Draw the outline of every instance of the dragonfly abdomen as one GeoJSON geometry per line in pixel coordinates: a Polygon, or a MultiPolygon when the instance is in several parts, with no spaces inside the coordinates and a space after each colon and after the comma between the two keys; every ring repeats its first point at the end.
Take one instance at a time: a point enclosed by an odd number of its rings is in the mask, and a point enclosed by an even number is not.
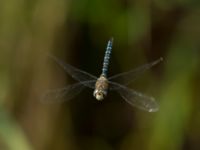
{"type": "Polygon", "coordinates": [[[113,38],[111,38],[108,42],[105,54],[104,58],[102,71],[102,75],[106,77],[107,76],[109,61],[110,61],[110,57],[112,50],[113,38]]]}

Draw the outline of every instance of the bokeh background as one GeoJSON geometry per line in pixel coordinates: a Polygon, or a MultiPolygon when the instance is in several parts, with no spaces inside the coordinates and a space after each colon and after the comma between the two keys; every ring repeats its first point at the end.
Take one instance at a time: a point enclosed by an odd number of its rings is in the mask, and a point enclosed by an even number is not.
{"type": "Polygon", "coordinates": [[[199,90],[200,84],[200,1],[195,0],[76,0],[0,0],[0,150],[134,150],[200,150],[200,94],[199,90]],[[160,110],[155,113],[144,112],[127,104],[117,93],[109,93],[108,97],[102,102],[98,102],[93,98],[91,89],[87,89],[72,100],[61,103],[50,104],[41,102],[40,97],[47,89],[58,88],[75,82],[65,72],[61,67],[46,55],[53,54],[65,62],[98,76],[101,72],[102,62],[105,49],[108,40],[111,36],[115,37],[109,75],[113,75],[122,72],[163,57],[164,61],[142,75],[130,87],[149,95],[154,96],[160,105],[160,110]]]}

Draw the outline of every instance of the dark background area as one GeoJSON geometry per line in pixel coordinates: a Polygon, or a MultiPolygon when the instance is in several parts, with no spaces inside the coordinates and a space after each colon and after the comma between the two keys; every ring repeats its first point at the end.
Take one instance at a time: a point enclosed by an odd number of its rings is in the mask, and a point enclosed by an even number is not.
{"type": "Polygon", "coordinates": [[[0,0],[0,150],[134,150],[200,150],[200,96],[199,91],[200,77],[200,2],[196,0],[125,0],[76,0],[72,1],[68,0],[0,0]],[[61,103],[56,102],[52,104],[42,103],[40,99],[47,89],[60,88],[75,82],[62,68],[48,57],[49,52],[63,61],[97,76],[101,74],[102,63],[107,42],[110,37],[114,37],[113,51],[109,68],[109,76],[129,70],[162,57],[164,61],[146,72],[132,84],[129,87],[155,97],[156,101],[160,104],[160,110],[155,113],[145,112],[129,105],[115,92],[109,92],[105,101],[99,102],[93,97],[92,89],[86,89],[74,99],[61,103]]]}

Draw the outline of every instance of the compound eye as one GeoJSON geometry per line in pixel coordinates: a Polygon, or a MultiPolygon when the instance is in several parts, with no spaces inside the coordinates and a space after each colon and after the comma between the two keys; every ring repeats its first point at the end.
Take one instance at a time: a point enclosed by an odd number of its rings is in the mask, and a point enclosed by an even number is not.
{"type": "Polygon", "coordinates": [[[104,99],[104,97],[103,93],[96,93],[95,98],[96,96],[96,99],[100,101],[104,99]]]}

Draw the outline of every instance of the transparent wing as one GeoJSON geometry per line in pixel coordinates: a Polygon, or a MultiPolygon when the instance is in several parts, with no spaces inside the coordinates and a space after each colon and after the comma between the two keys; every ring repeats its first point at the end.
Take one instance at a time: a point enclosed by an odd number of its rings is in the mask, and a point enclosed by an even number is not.
{"type": "Polygon", "coordinates": [[[52,89],[45,92],[43,96],[42,94],[41,101],[45,103],[50,103],[63,102],[69,100],[73,98],[77,95],[85,88],[85,84],[90,85],[95,84],[95,81],[87,81],[83,82],[85,83],[81,82],[75,84],[69,85],[63,88],[56,89],[52,89]]]}
{"type": "Polygon", "coordinates": [[[47,90],[43,96],[42,95],[41,101],[45,103],[52,103],[63,102],[69,100],[73,98],[81,92],[85,87],[83,84],[78,83],[76,84],[70,85],[66,87],[62,88],[56,89],[47,90]]]}
{"type": "MultiPolygon", "coordinates": [[[[94,76],[86,72],[72,66],[63,62],[54,56],[49,54],[48,56],[58,63],[60,66],[64,68],[64,69],[71,77],[80,82],[83,82],[84,84],[84,81],[91,80],[97,80],[97,77],[94,76]]],[[[94,86],[90,87],[92,86],[85,84],[85,86],[92,88],[94,88],[94,86]]]]}
{"type": "Polygon", "coordinates": [[[132,82],[142,73],[149,69],[157,64],[164,59],[162,57],[157,60],[152,62],[139,67],[133,70],[126,72],[118,74],[108,78],[108,80],[113,82],[122,83],[123,85],[127,85],[132,82]]]}
{"type": "Polygon", "coordinates": [[[114,89],[122,96],[124,100],[133,106],[134,106],[140,109],[150,112],[155,112],[159,110],[159,106],[156,102],[154,98],[152,97],[147,96],[132,89],[130,89],[124,86],[117,83],[111,82],[109,82],[109,85],[112,87],[118,87],[116,88],[112,88],[114,89]]]}

